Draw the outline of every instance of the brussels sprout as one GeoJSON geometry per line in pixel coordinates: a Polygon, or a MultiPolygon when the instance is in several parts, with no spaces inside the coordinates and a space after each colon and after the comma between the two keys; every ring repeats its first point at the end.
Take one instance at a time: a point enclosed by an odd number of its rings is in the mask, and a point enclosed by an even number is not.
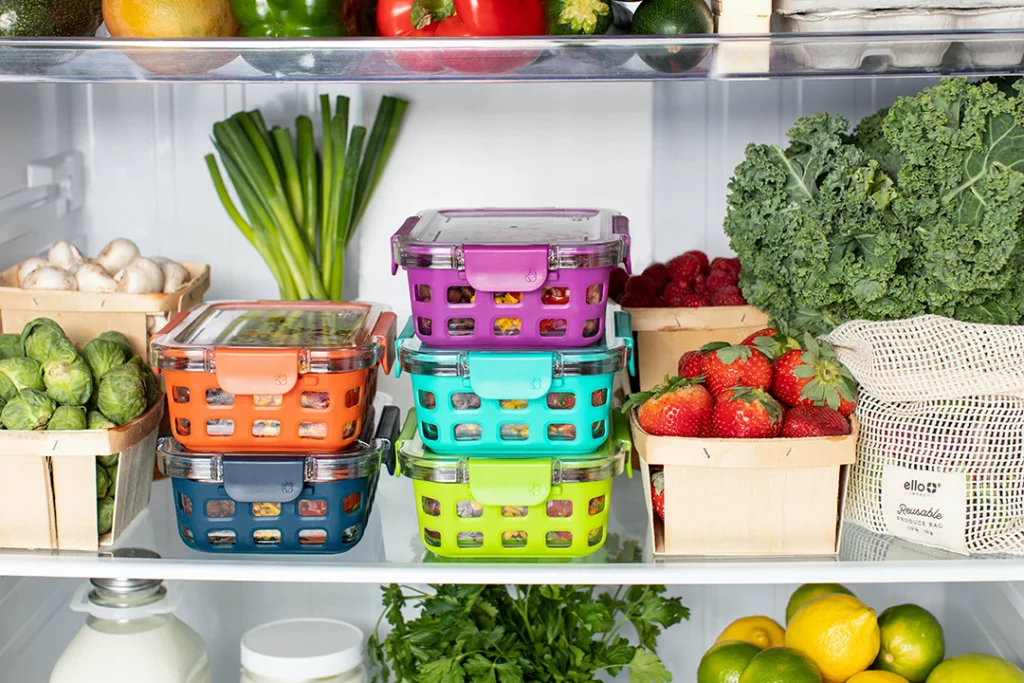
{"type": "Polygon", "coordinates": [[[57,406],[53,400],[43,392],[31,388],[27,388],[20,391],[17,398],[10,400],[0,413],[0,420],[8,430],[32,430],[41,429],[46,426],[57,406]]]}
{"type": "Polygon", "coordinates": [[[131,359],[129,363],[137,366],[141,369],[145,383],[146,391],[147,406],[151,406],[160,400],[162,393],[158,379],[151,369],[140,357],[136,356],[131,359]]]}
{"type": "Polygon", "coordinates": [[[25,356],[24,349],[20,335],[12,334],[0,334],[0,359],[8,358],[21,357],[25,356]]]}
{"type": "MultiPolygon", "coordinates": [[[[87,413],[87,429],[110,429],[115,428],[119,426],[107,418],[98,410],[89,410],[87,413]]],[[[110,457],[117,458],[116,454],[112,456],[100,456],[103,457],[110,457]]]]}
{"type": "Polygon", "coordinates": [[[64,430],[85,430],[87,425],[85,408],[80,406],[58,406],[47,424],[46,429],[51,431],[64,430]]]}
{"type": "Polygon", "coordinates": [[[112,529],[112,525],[114,513],[114,498],[109,496],[99,500],[97,508],[98,516],[98,523],[97,530],[99,535],[107,534],[112,529]]]}
{"type": "Polygon", "coordinates": [[[131,358],[134,354],[131,344],[127,337],[122,333],[115,331],[109,331],[101,334],[96,338],[116,343],[121,349],[126,360],[131,358]]]}
{"type": "Polygon", "coordinates": [[[100,382],[97,398],[97,406],[102,414],[119,426],[127,423],[144,413],[147,407],[145,380],[141,370],[137,365],[126,364],[119,367],[109,370],[100,382]]]}
{"type": "Polygon", "coordinates": [[[110,480],[110,487],[107,492],[113,497],[116,490],[116,485],[119,467],[116,463],[112,466],[105,466],[104,468],[110,480]]]}
{"type": "Polygon", "coordinates": [[[95,379],[100,381],[108,370],[124,364],[128,358],[117,343],[106,339],[94,338],[83,348],[82,355],[88,364],[95,379]]]}
{"type": "Polygon", "coordinates": [[[119,461],[119,454],[115,453],[110,455],[101,456],[97,456],[97,460],[103,467],[107,468],[116,467],[119,461]]]}
{"type": "Polygon", "coordinates": [[[44,391],[45,387],[42,377],[42,366],[33,359],[21,357],[23,358],[11,358],[0,360],[0,374],[3,378],[0,382],[0,392],[8,401],[16,397],[19,391],[26,388],[30,388],[44,391]]]}
{"type": "Polygon", "coordinates": [[[44,363],[49,358],[50,348],[55,340],[66,339],[66,335],[57,323],[47,318],[38,318],[28,323],[22,330],[21,337],[26,355],[40,363],[44,363]]]}
{"type": "Polygon", "coordinates": [[[108,490],[110,487],[110,479],[105,469],[97,463],[95,467],[96,477],[96,482],[97,498],[101,499],[107,496],[108,490]]]}
{"type": "Polygon", "coordinates": [[[88,402],[93,392],[93,378],[88,365],[82,357],[76,357],[71,363],[50,361],[44,368],[43,378],[47,394],[59,404],[63,405],[82,406],[88,402]]]}

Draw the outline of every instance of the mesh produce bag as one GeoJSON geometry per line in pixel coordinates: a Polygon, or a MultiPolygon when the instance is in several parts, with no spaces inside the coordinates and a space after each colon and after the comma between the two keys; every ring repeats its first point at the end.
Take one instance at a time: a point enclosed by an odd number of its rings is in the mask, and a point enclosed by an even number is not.
{"type": "Polygon", "coordinates": [[[862,387],[857,413],[860,424],[857,461],[850,474],[845,513],[846,519],[874,531],[965,554],[1024,553],[1024,328],[961,323],[936,316],[889,322],[854,321],[838,328],[827,338],[862,387]]]}

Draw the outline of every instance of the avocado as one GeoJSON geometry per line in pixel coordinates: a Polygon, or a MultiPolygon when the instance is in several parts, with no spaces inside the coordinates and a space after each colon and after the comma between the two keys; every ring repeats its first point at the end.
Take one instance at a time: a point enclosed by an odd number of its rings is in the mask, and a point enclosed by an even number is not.
{"type": "Polygon", "coordinates": [[[0,37],[86,37],[94,35],[102,22],[102,0],[0,0],[0,37]]]}
{"type": "MultiPolygon", "coordinates": [[[[710,34],[714,32],[713,15],[704,0],[643,0],[634,13],[631,31],[634,35],[668,36],[679,35],[710,34]]],[[[680,73],[693,68],[701,61],[710,49],[710,45],[690,46],[681,46],[642,48],[637,53],[651,67],[664,73],[680,73]]]]}

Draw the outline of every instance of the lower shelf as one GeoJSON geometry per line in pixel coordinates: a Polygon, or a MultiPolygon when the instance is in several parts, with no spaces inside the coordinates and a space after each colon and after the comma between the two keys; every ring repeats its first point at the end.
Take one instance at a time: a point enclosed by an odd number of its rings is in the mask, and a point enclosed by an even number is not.
{"type": "Polygon", "coordinates": [[[879,583],[1011,581],[1024,578],[1024,558],[968,558],[877,535],[853,525],[845,526],[841,555],[821,557],[758,557],[742,558],[700,557],[655,558],[650,543],[640,477],[620,477],[616,482],[611,505],[608,543],[591,556],[575,560],[454,561],[437,557],[425,550],[418,537],[411,481],[405,478],[382,480],[364,538],[353,550],[338,556],[208,554],[188,549],[177,536],[169,481],[155,482],[151,503],[113,548],[96,553],[0,550],[0,575],[46,577],[126,577],[190,580],[326,583],[576,583],[612,585],[627,584],[760,584],[816,582],[864,582],[879,583]],[[162,559],[132,558],[132,547],[156,551],[162,559]]]}

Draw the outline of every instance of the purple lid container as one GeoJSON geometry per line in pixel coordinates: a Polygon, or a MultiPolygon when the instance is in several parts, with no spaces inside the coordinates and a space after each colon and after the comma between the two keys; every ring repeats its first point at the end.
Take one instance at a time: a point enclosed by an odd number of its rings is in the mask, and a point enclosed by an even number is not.
{"type": "MultiPolygon", "coordinates": [[[[392,238],[392,272],[397,272],[397,267],[464,270],[469,284],[481,290],[523,289],[523,273],[539,274],[562,269],[615,267],[623,262],[630,271],[628,220],[616,212],[604,209],[454,209],[426,211],[409,219],[392,238]]],[[[545,279],[540,276],[535,284],[539,287],[545,279]]]]}

